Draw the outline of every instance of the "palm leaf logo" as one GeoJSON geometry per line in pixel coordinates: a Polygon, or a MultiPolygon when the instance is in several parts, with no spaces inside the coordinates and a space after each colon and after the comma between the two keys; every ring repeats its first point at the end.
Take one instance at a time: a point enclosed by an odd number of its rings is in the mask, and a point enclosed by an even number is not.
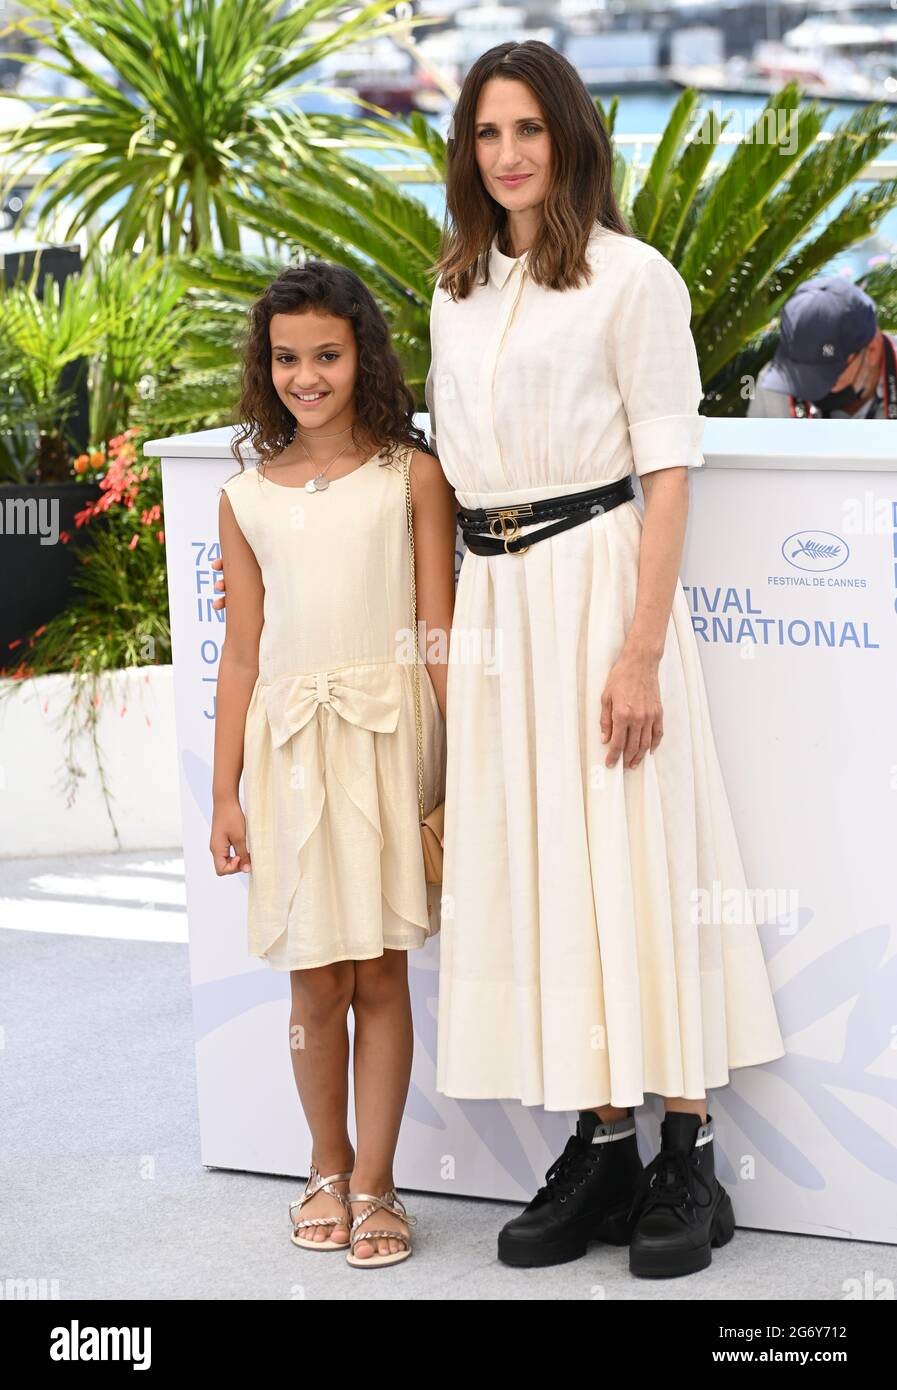
{"type": "Polygon", "coordinates": [[[824,544],[812,540],[801,544],[791,554],[791,559],[800,554],[806,555],[814,559],[827,559],[834,558],[841,552],[841,546],[836,544],[824,544]]]}

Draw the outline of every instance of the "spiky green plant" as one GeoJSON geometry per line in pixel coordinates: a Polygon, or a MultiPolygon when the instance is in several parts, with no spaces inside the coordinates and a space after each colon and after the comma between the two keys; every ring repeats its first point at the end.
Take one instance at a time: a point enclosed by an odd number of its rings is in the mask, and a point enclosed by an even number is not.
{"type": "Polygon", "coordinates": [[[29,279],[0,290],[0,438],[3,442],[0,464],[4,481],[59,481],[69,476],[70,437],[69,422],[83,370],[73,376],[71,370],[99,348],[110,322],[91,298],[81,292],[80,276],[71,276],[61,285],[47,274],[40,296],[36,289],[39,267],[37,258],[29,279]]]}
{"type": "Polygon", "coordinates": [[[15,482],[63,480],[71,476],[71,456],[81,448],[72,433],[71,420],[78,387],[86,382],[89,402],[89,432],[92,439],[109,439],[132,424],[152,421],[155,390],[167,380],[191,317],[182,281],[165,262],[146,251],[138,257],[98,254],[90,268],[67,277],[62,285],[46,274],[40,296],[36,289],[40,268],[40,252],[29,277],[0,290],[0,478],[15,482]]]}
{"type": "MultiPolygon", "coordinates": [[[[54,52],[51,60],[9,52],[9,59],[40,63],[83,85],[87,94],[71,99],[29,97],[48,109],[21,127],[3,133],[0,150],[8,162],[4,187],[10,187],[38,158],[59,165],[40,175],[25,205],[39,205],[38,233],[43,234],[57,214],[69,218],[61,235],[70,240],[85,226],[97,239],[114,226],[114,249],[120,251],[147,244],[160,253],[193,250],[217,237],[224,249],[239,250],[241,234],[223,195],[230,188],[263,200],[269,171],[285,171],[317,138],[347,134],[354,124],[345,118],[302,112],[297,103],[312,92],[332,91],[306,77],[315,64],[352,44],[386,35],[397,23],[388,13],[396,0],[376,0],[351,8],[342,0],[311,0],[284,14],[281,0],[78,0],[26,0],[28,13],[5,28],[30,34],[54,52]],[[84,42],[113,68],[121,85],[112,84],[73,51],[72,40],[84,42]]],[[[404,29],[434,20],[418,17],[401,22],[404,29]]]]}
{"type": "Polygon", "coordinates": [[[108,328],[91,360],[89,376],[90,438],[107,440],[135,424],[147,430],[154,428],[156,396],[162,387],[177,381],[177,372],[172,370],[192,321],[192,308],[185,295],[182,277],[177,273],[171,258],[160,258],[148,249],[138,256],[99,253],[93,258],[83,291],[93,297],[108,328]]]}

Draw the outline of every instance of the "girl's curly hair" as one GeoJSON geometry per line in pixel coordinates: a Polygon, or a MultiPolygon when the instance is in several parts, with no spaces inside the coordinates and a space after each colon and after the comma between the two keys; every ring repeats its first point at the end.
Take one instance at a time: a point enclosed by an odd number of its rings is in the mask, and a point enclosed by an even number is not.
{"type": "Polygon", "coordinates": [[[355,392],[356,415],[352,437],[355,448],[373,453],[383,450],[388,464],[400,446],[409,445],[432,455],[424,433],[413,424],[414,396],[404,380],[400,363],[391,343],[388,323],[372,293],[353,270],[327,261],[311,260],[300,266],[286,266],[250,308],[248,327],[242,346],[242,377],[238,429],[231,446],[242,470],[244,466],[240,445],[249,441],[261,463],[267,463],[295,438],[296,420],[276,393],[271,374],[272,358],[269,327],[273,314],[316,312],[349,320],[355,336],[358,365],[355,392]]]}

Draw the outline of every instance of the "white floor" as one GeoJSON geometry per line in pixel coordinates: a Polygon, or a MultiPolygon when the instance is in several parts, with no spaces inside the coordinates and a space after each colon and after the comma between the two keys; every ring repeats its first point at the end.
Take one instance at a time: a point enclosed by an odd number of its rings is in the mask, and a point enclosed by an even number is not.
{"type": "Polygon", "coordinates": [[[626,1251],[596,1245],[579,1261],[544,1271],[515,1271],[497,1263],[496,1232],[517,1206],[402,1192],[417,1220],[414,1257],[398,1268],[363,1272],[347,1266],[342,1255],[300,1251],[288,1241],[287,1205],[301,1186],[294,1180],[205,1169],[199,1158],[182,857],[172,852],[0,862],[1,1083],[4,1135],[0,1152],[0,1189],[4,1193],[3,1280],[27,1280],[36,1297],[170,1299],[618,1299],[662,1300],[843,1299],[845,1282],[868,1270],[897,1284],[897,1250],[889,1246],[739,1229],[705,1272],[675,1281],[643,1281],[629,1276],[626,1251]]]}

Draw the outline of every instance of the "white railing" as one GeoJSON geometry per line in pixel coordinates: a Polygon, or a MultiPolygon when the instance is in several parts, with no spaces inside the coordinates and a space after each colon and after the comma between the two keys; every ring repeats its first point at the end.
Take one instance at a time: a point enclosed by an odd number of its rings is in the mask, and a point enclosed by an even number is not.
{"type": "MultiPolygon", "coordinates": [[[[617,147],[633,148],[632,166],[637,169],[647,168],[655,146],[662,137],[662,133],[619,133],[612,138],[617,147]],[[646,157],[642,157],[644,147],[649,147],[646,157]]],[[[376,164],[378,173],[402,183],[433,183],[433,169],[427,164],[409,162],[393,164],[376,164]]],[[[897,177],[897,157],[872,160],[856,178],[855,182],[872,183],[897,177]]],[[[362,148],[395,150],[394,142],[373,140],[355,143],[341,139],[323,138],[312,143],[324,147],[350,149],[362,148]]],[[[740,133],[722,132],[717,138],[716,145],[732,145],[742,142],[744,135],[740,133]]],[[[816,143],[827,143],[834,138],[832,132],[820,132],[816,137],[816,143]]],[[[716,155],[710,159],[710,166],[721,163],[721,159],[716,155]]]]}

